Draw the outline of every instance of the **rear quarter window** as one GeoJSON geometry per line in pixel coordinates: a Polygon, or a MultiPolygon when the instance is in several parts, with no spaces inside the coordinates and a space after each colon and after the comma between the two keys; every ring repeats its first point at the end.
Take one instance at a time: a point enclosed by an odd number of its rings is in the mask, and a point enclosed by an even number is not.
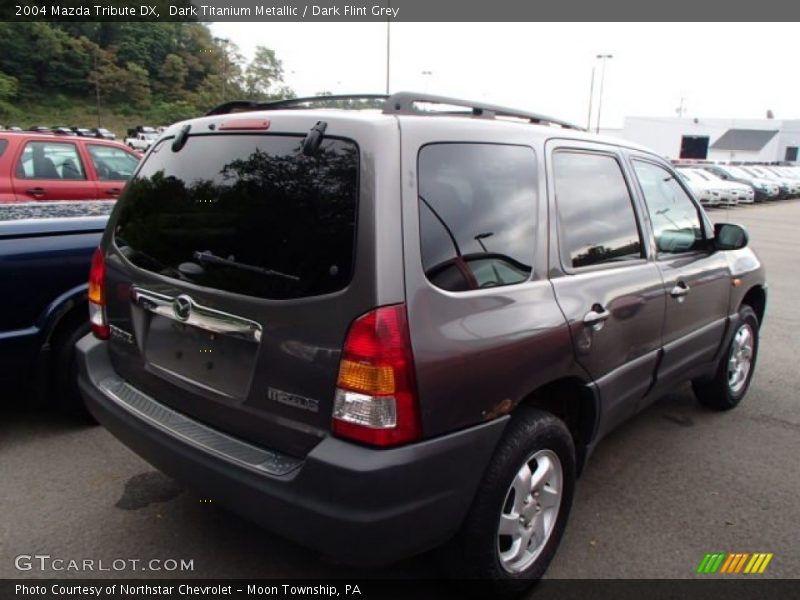
{"type": "Polygon", "coordinates": [[[428,280],[439,288],[455,292],[516,284],[528,280],[532,271],[535,232],[536,178],[535,156],[531,147],[480,143],[442,143],[424,146],[418,154],[420,236],[423,267],[428,280]]]}
{"type": "Polygon", "coordinates": [[[178,153],[171,149],[172,139],[161,141],[126,187],[120,202],[115,228],[115,242],[127,259],[140,268],[204,286],[251,296],[274,299],[287,299],[333,293],[347,286],[353,273],[359,169],[359,152],[355,142],[326,137],[315,157],[302,154],[303,136],[235,134],[192,135],[178,153]]]}

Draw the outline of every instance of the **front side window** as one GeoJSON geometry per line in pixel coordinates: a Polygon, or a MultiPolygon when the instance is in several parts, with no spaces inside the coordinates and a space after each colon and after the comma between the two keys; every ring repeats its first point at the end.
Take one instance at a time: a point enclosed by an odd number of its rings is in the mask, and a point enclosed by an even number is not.
{"type": "Polygon", "coordinates": [[[108,146],[89,144],[88,148],[91,159],[99,180],[106,181],[120,181],[127,180],[133,173],[138,164],[139,160],[133,155],[121,149],[108,146]]]}
{"type": "Polygon", "coordinates": [[[575,268],[635,260],[642,257],[642,244],[630,193],[619,164],[615,158],[609,155],[574,151],[558,151],[553,156],[553,165],[561,259],[563,264],[575,268]]]}
{"type": "Polygon", "coordinates": [[[76,146],[68,143],[41,142],[37,141],[27,143],[17,165],[16,172],[17,177],[28,179],[68,180],[85,180],[85,173],[76,146]]]}
{"type": "Polygon", "coordinates": [[[436,286],[449,291],[460,291],[509,285],[524,282],[531,276],[534,251],[536,191],[536,166],[534,153],[530,147],[492,144],[442,143],[423,146],[418,156],[420,233],[423,268],[428,279],[436,286]]]}
{"type": "Polygon", "coordinates": [[[670,172],[659,166],[647,162],[633,161],[635,172],[641,187],[653,227],[657,247],[660,253],[672,254],[699,250],[703,244],[703,232],[702,223],[697,207],[670,172]]]}

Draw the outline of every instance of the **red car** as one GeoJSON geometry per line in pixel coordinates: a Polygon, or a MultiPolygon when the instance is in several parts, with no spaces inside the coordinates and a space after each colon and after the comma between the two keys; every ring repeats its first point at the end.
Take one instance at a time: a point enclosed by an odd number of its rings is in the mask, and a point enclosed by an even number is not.
{"type": "Polygon", "coordinates": [[[91,138],[69,137],[26,132],[12,132],[0,131],[0,203],[54,200],[113,200],[119,196],[126,182],[138,164],[141,155],[133,152],[121,143],[91,138]]]}

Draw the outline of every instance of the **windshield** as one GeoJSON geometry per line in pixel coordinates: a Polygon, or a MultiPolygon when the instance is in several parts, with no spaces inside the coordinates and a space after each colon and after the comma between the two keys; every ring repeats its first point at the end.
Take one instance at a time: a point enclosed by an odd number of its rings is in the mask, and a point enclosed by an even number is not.
{"type": "Polygon", "coordinates": [[[735,177],[749,179],[753,179],[754,177],[753,175],[737,167],[729,167],[722,169],[726,172],[735,177]]]}
{"type": "Polygon", "coordinates": [[[330,293],[346,287],[353,270],[359,154],[355,143],[326,137],[315,157],[305,156],[302,151],[303,137],[267,135],[192,135],[179,153],[171,150],[171,139],[159,143],[133,180],[128,185],[120,203],[114,241],[127,258],[137,266],[200,285],[263,298],[286,299],[330,293]]]}

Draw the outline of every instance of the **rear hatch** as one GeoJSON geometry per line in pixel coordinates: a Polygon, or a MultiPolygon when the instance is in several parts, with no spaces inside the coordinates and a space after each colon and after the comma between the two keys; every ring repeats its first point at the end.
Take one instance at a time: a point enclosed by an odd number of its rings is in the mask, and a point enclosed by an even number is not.
{"type": "Polygon", "coordinates": [[[315,155],[303,154],[304,130],[287,133],[209,130],[190,137],[177,152],[171,136],[160,140],[125,191],[111,219],[106,251],[106,280],[107,312],[111,329],[110,352],[116,371],[131,384],[166,405],[238,437],[297,456],[304,456],[329,430],[341,348],[350,322],[374,304],[369,276],[356,276],[357,224],[359,220],[360,148],[353,139],[326,135],[315,155]]]}

